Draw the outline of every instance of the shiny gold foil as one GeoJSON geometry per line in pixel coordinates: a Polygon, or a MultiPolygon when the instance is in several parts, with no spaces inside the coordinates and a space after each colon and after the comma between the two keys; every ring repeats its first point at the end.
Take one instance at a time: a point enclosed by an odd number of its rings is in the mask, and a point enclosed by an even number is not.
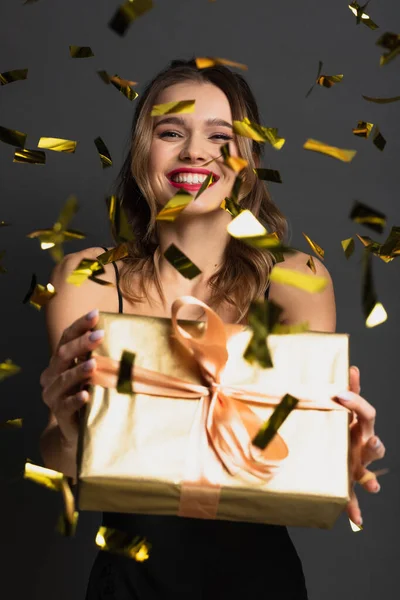
{"type": "Polygon", "coordinates": [[[124,532],[111,528],[101,526],[98,531],[95,540],[96,545],[102,550],[126,556],[132,558],[138,562],[142,562],[148,559],[151,546],[151,544],[147,542],[145,538],[141,538],[137,536],[132,537],[124,532]]]}
{"type": "Polygon", "coordinates": [[[233,122],[233,129],[236,134],[250,138],[256,141],[270,143],[275,149],[280,150],[283,146],[286,140],[278,136],[278,132],[277,128],[272,128],[264,127],[258,124],[250,122],[249,118],[245,118],[241,121],[235,120],[233,122]]]}
{"type": "MultiPolygon", "coordinates": [[[[230,151],[229,142],[221,147],[221,154],[224,160],[224,164],[234,171],[236,173],[240,173],[244,168],[248,166],[248,161],[239,156],[231,156],[230,151]]],[[[207,166],[210,163],[206,163],[207,166]]],[[[214,161],[209,161],[212,162],[214,161]]]]}
{"type": "Polygon", "coordinates": [[[62,244],[67,241],[75,239],[84,239],[85,235],[79,231],[67,229],[69,222],[76,213],[78,209],[78,203],[76,197],[72,195],[66,201],[57,220],[51,229],[45,229],[33,231],[26,236],[32,239],[39,238],[42,250],[48,250],[52,257],[57,263],[61,261],[64,255],[62,244]]]}
{"type": "Polygon", "coordinates": [[[400,96],[389,97],[383,98],[377,97],[373,97],[362,95],[362,97],[366,100],[370,102],[381,104],[385,104],[400,101],[400,96]]]}
{"type": "Polygon", "coordinates": [[[271,302],[264,300],[260,301],[255,301],[251,303],[247,316],[248,326],[252,332],[252,336],[243,354],[243,358],[250,364],[256,364],[262,368],[272,368],[273,364],[267,341],[267,337],[278,320],[282,312],[282,308],[271,302]]]}
{"type": "Polygon", "coordinates": [[[293,270],[275,266],[270,275],[270,281],[285,285],[289,285],[311,293],[318,293],[324,290],[328,283],[327,278],[315,275],[310,275],[293,270]]]}
{"type": "Polygon", "coordinates": [[[173,244],[171,244],[164,253],[164,256],[177,271],[184,277],[188,279],[193,279],[202,272],[182,251],[173,244]]]}
{"type": "Polygon", "coordinates": [[[359,137],[361,137],[368,138],[375,124],[363,121],[358,121],[357,127],[352,129],[353,134],[359,137]]]}
{"type": "Polygon", "coordinates": [[[386,49],[388,51],[380,57],[380,65],[382,66],[386,64],[395,58],[400,52],[400,34],[395,34],[390,32],[386,32],[377,40],[376,44],[386,49]]]}
{"type": "Polygon", "coordinates": [[[112,159],[110,154],[104,142],[101,137],[97,137],[94,141],[94,143],[98,151],[101,162],[103,169],[107,168],[111,166],[112,166],[112,159]]]}
{"type": "Polygon", "coordinates": [[[122,259],[129,255],[129,251],[128,248],[127,243],[121,243],[116,247],[102,253],[98,256],[96,258],[101,264],[105,265],[111,262],[117,261],[122,259]]]}
{"type": "Polygon", "coordinates": [[[387,320],[387,314],[382,304],[378,301],[373,278],[371,256],[372,258],[372,254],[367,247],[364,251],[362,270],[362,306],[366,327],[371,328],[380,324],[387,320]]]}
{"type": "Polygon", "coordinates": [[[220,206],[221,208],[225,210],[230,213],[232,217],[236,217],[242,210],[240,206],[236,201],[229,197],[226,197],[222,202],[220,206]]]}
{"type": "Polygon", "coordinates": [[[186,207],[194,200],[193,196],[189,193],[182,189],[173,196],[161,210],[158,214],[156,218],[157,221],[166,221],[173,222],[186,207]]]}
{"type": "Polygon", "coordinates": [[[312,256],[310,255],[308,260],[306,264],[315,275],[316,273],[316,269],[314,260],[312,256]]]}
{"type": "Polygon", "coordinates": [[[0,74],[0,85],[6,85],[16,81],[26,80],[28,75],[28,69],[20,69],[16,70],[13,70],[1,73],[0,74]]]}
{"type": "MultiPolygon", "coordinates": [[[[132,396],[94,385],[82,420],[81,455],[78,470],[79,510],[87,510],[150,514],[177,515],[182,482],[184,478],[189,436],[198,407],[198,401],[148,395],[137,393],[132,396]]],[[[349,501],[349,412],[334,401],[332,410],[294,409],[278,430],[289,449],[289,454],[278,473],[268,483],[243,475],[233,476],[223,469],[217,519],[289,525],[331,528],[349,501]]],[[[344,334],[313,332],[299,333],[291,335],[268,335],[268,347],[273,360],[274,368],[262,369],[245,361],[243,355],[252,335],[251,329],[242,325],[226,324],[229,360],[221,376],[222,383],[261,391],[283,389],[282,397],[287,393],[299,398],[298,387],[302,386],[306,395],[318,388],[318,398],[335,396],[348,386],[348,336],[344,334]]],[[[93,353],[119,360],[124,349],[134,353],[136,366],[167,374],[197,384],[204,382],[191,356],[171,336],[171,320],[163,318],[101,312],[97,328],[105,330],[103,342],[93,353]]],[[[193,335],[201,335],[205,323],[181,320],[180,324],[193,335]]],[[[251,406],[263,424],[273,413],[272,407],[251,406]]]]}
{"type": "Polygon", "coordinates": [[[289,394],[286,394],[282,399],[279,405],[275,409],[267,421],[263,425],[252,442],[255,446],[264,450],[271,441],[283,423],[298,403],[297,399],[289,394]]]}
{"type": "Polygon", "coordinates": [[[37,279],[34,273],[31,280],[30,288],[23,301],[24,304],[28,302],[32,306],[38,310],[40,310],[53,298],[56,293],[54,286],[50,282],[45,286],[37,283],[37,279]]]}
{"type": "Polygon", "coordinates": [[[123,243],[131,241],[134,241],[135,237],[132,230],[128,218],[119,198],[115,195],[112,195],[106,198],[107,211],[113,235],[118,243],[123,243]]]}
{"type": "Polygon", "coordinates": [[[135,100],[138,96],[138,93],[133,89],[133,86],[137,85],[137,82],[128,80],[122,78],[117,75],[111,76],[105,71],[99,71],[97,72],[100,77],[107,85],[111,84],[121,93],[131,101],[135,100]]]}
{"type": "Polygon", "coordinates": [[[38,147],[58,152],[69,153],[74,153],[76,149],[77,143],[78,142],[70,140],[59,138],[41,137],[38,143],[38,147]]]}
{"type": "Polygon", "coordinates": [[[383,233],[383,231],[386,225],[386,218],[385,214],[379,211],[360,202],[355,202],[349,216],[354,222],[362,224],[379,233],[383,233]]]}
{"type": "Polygon", "coordinates": [[[3,429],[18,429],[22,428],[23,424],[23,419],[21,418],[17,418],[15,419],[11,419],[4,422],[0,423],[0,428],[3,429]]]}
{"type": "Polygon", "coordinates": [[[185,100],[183,101],[173,102],[169,102],[161,104],[153,105],[152,109],[150,114],[152,117],[178,113],[181,114],[193,113],[195,108],[195,100],[185,100]]]}
{"type": "Polygon", "coordinates": [[[67,282],[72,284],[78,287],[82,285],[87,279],[89,279],[101,285],[110,286],[115,286],[112,282],[105,281],[98,278],[98,275],[104,274],[105,272],[103,265],[97,260],[87,259],[82,259],[79,264],[69,275],[66,280],[67,282]]]}
{"type": "Polygon", "coordinates": [[[21,371],[21,367],[13,363],[11,359],[7,359],[3,362],[0,362],[0,382],[3,381],[9,377],[13,376],[17,374],[21,371]]]}
{"type": "Polygon", "coordinates": [[[352,530],[354,532],[358,532],[363,530],[363,526],[362,525],[358,525],[355,523],[349,518],[349,522],[352,530]]]}
{"type": "Polygon", "coordinates": [[[319,85],[325,87],[330,88],[335,84],[342,81],[343,77],[343,74],[340,74],[336,75],[323,75],[319,76],[316,82],[318,86],[319,85]]]}
{"type": "Polygon", "coordinates": [[[133,394],[131,378],[132,376],[132,371],[134,363],[135,354],[126,350],[124,350],[121,357],[116,389],[119,394],[126,394],[131,395],[133,394]]]}
{"type": "Polygon", "coordinates": [[[256,169],[252,169],[259,179],[266,181],[277,183],[282,183],[282,181],[281,176],[279,171],[265,168],[254,168],[256,169]]]}
{"type": "Polygon", "coordinates": [[[13,161],[14,163],[31,164],[46,164],[46,155],[44,151],[37,150],[33,150],[21,148],[17,148],[15,151],[13,161]]]}
{"type": "Polygon", "coordinates": [[[58,520],[56,531],[60,534],[65,537],[72,537],[75,535],[79,517],[79,513],[75,510],[72,516],[72,523],[65,513],[61,514],[58,520]]]}
{"type": "Polygon", "coordinates": [[[150,10],[153,6],[152,0],[128,0],[118,7],[109,23],[109,27],[120,36],[124,36],[133,21],[146,12],[150,10]]]}
{"type": "Polygon", "coordinates": [[[311,238],[303,232],[303,235],[310,246],[315,253],[323,260],[324,260],[324,256],[325,252],[315,241],[311,240],[311,238]]]}
{"type": "Polygon", "coordinates": [[[379,26],[374,22],[372,20],[364,11],[368,4],[369,4],[369,0],[361,7],[357,2],[353,2],[347,6],[351,10],[356,17],[356,21],[357,25],[361,22],[365,25],[372,30],[379,28],[379,26]]]}
{"type": "Polygon", "coordinates": [[[326,144],[322,142],[312,139],[308,139],[305,143],[303,147],[305,149],[324,154],[345,162],[351,162],[358,151],[352,150],[342,149],[332,146],[326,144]]]}
{"type": "Polygon", "coordinates": [[[235,67],[244,70],[248,70],[248,67],[244,64],[222,58],[210,57],[199,57],[195,59],[196,65],[198,69],[202,69],[212,67],[218,65],[223,65],[231,67],[235,67]]]}
{"type": "Polygon", "coordinates": [[[94,54],[91,48],[86,46],[79,46],[71,45],[69,46],[70,56],[73,58],[87,58],[94,57],[94,54]]]}
{"type": "Polygon", "coordinates": [[[355,246],[354,239],[352,237],[341,241],[341,244],[347,260],[348,259],[352,256],[353,252],[354,254],[355,246]]]}
{"type": "Polygon", "coordinates": [[[202,184],[200,188],[196,194],[194,199],[196,200],[213,182],[213,175],[211,172],[206,178],[202,184]]]}
{"type": "Polygon", "coordinates": [[[58,491],[58,492],[62,490],[62,482],[65,476],[60,472],[37,465],[30,462],[26,462],[25,467],[24,474],[24,478],[32,481],[53,491],[58,491]]]}
{"type": "Polygon", "coordinates": [[[0,126],[0,141],[11,145],[20,147],[24,147],[25,145],[27,134],[0,126]]]}

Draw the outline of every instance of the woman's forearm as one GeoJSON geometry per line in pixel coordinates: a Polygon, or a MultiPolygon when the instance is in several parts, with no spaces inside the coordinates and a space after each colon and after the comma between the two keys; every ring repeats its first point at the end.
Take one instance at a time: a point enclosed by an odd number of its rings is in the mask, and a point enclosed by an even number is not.
{"type": "Polygon", "coordinates": [[[59,471],[72,478],[76,483],[77,475],[76,457],[77,455],[77,443],[73,444],[66,444],[57,424],[51,424],[43,432],[40,439],[40,449],[45,467],[59,471]]]}

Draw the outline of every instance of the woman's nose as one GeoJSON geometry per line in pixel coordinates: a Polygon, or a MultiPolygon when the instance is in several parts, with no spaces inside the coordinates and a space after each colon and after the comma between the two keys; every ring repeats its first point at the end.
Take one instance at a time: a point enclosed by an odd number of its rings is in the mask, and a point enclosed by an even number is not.
{"type": "Polygon", "coordinates": [[[192,138],[187,140],[187,141],[182,148],[180,154],[180,159],[182,160],[201,161],[205,161],[207,157],[207,153],[203,147],[201,147],[200,143],[192,138]]]}

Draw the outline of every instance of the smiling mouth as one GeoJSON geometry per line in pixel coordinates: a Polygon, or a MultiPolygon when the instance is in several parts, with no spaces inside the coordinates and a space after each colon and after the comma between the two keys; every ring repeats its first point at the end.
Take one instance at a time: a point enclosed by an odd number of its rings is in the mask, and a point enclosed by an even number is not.
{"type": "MultiPolygon", "coordinates": [[[[191,190],[196,191],[201,188],[202,185],[209,175],[210,174],[198,173],[180,172],[176,172],[167,176],[169,181],[172,186],[179,188],[185,188],[191,190]]],[[[220,177],[212,173],[212,178],[208,188],[216,184],[220,177]]]]}

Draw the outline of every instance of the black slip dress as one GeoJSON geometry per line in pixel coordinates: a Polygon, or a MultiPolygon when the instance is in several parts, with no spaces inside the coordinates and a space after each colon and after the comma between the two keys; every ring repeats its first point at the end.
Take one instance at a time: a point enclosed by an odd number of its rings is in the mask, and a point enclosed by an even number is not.
{"type": "MultiPolygon", "coordinates": [[[[306,585],[300,560],[286,528],[282,526],[237,522],[185,518],[174,516],[165,516],[119,513],[104,513],[102,525],[145,537],[152,545],[149,558],[141,563],[129,558],[103,551],[99,552],[92,567],[85,600],[246,600],[308,600],[306,585]]],[[[119,305],[119,313],[123,313],[123,303],[119,285],[118,267],[113,263],[115,268],[119,305]]]]}

